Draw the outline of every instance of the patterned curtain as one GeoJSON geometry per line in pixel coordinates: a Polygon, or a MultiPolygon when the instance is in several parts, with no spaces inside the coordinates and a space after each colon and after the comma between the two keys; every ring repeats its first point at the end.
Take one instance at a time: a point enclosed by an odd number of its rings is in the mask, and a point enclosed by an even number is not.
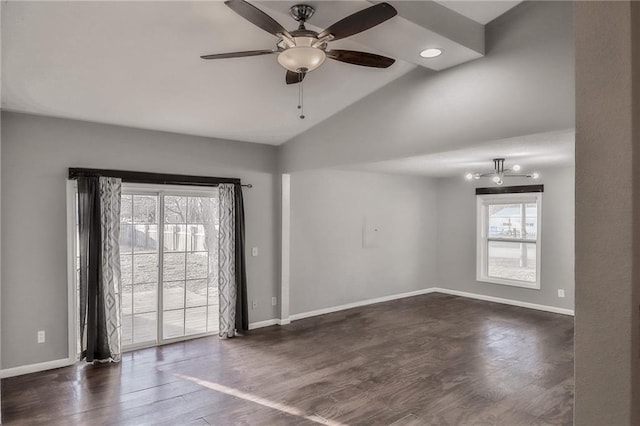
{"type": "Polygon", "coordinates": [[[80,176],[78,180],[78,202],[80,262],[79,301],[80,327],[82,357],[89,362],[119,361],[121,356],[120,329],[121,314],[120,305],[120,268],[119,253],[120,205],[121,183],[120,179],[94,176],[80,176]]]}
{"type": "Polygon", "coordinates": [[[99,181],[100,189],[101,229],[102,257],[101,264],[102,300],[105,312],[105,329],[107,342],[111,359],[116,362],[120,361],[121,353],[121,274],[119,244],[120,230],[121,195],[121,179],[101,177],[99,181]]]}
{"type": "Polygon", "coordinates": [[[218,243],[218,280],[219,302],[219,337],[223,339],[233,337],[236,331],[235,322],[237,297],[235,259],[236,252],[235,241],[235,216],[234,212],[235,208],[234,197],[235,190],[233,184],[220,184],[218,188],[219,192],[219,220],[218,243]]]}
{"type": "Polygon", "coordinates": [[[219,192],[218,272],[219,304],[219,337],[224,338],[233,337],[238,332],[248,331],[247,293],[245,255],[244,209],[241,184],[222,184],[218,186],[219,192]]]}

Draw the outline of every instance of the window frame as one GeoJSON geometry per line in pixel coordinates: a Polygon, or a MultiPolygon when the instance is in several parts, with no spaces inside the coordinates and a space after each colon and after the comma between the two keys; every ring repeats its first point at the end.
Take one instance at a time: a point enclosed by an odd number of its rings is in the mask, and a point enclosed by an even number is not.
{"type": "Polygon", "coordinates": [[[477,205],[476,210],[477,224],[476,237],[477,245],[476,252],[477,256],[476,261],[476,281],[536,290],[540,290],[541,286],[541,259],[542,225],[542,192],[530,192],[528,193],[519,193],[489,194],[477,195],[477,205]],[[488,246],[490,241],[502,241],[518,243],[531,243],[535,244],[536,250],[536,281],[534,282],[489,276],[488,271],[488,246]],[[504,204],[524,204],[526,203],[535,203],[537,208],[537,234],[535,239],[524,239],[492,238],[488,237],[488,228],[489,218],[488,209],[489,205],[504,204]]]}

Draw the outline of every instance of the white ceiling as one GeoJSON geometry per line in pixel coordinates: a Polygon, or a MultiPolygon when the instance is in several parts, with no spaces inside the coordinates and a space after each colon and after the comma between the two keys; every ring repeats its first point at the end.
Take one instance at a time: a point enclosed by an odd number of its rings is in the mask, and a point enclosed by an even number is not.
{"type": "MultiPolygon", "coordinates": [[[[400,60],[387,70],[365,68],[329,61],[305,78],[305,120],[298,119],[296,86],[285,86],[283,69],[277,64],[275,55],[204,62],[198,57],[203,54],[273,48],[276,38],[245,21],[220,2],[85,2],[55,1],[43,2],[11,1],[3,3],[2,24],[2,108],[9,110],[204,136],[271,144],[279,144],[299,134],[414,68],[414,64],[400,60]]],[[[338,41],[332,47],[381,52],[397,58],[407,57],[405,41],[415,36],[417,24],[395,17],[353,40],[338,41]]],[[[480,55],[464,45],[463,33],[458,40],[454,33],[452,47],[447,49],[447,60],[464,61],[480,55]]],[[[505,11],[490,3],[479,18],[477,4],[467,10],[446,6],[474,19],[487,19],[486,14],[496,15],[505,11]]],[[[286,27],[293,27],[292,19],[277,9],[297,2],[275,2],[264,9],[286,27]]],[[[344,8],[324,7],[319,3],[318,21],[334,22],[345,16],[344,8]]],[[[362,1],[343,2],[345,7],[358,9],[368,5],[362,1]]]]}
{"type": "Polygon", "coordinates": [[[470,1],[448,0],[434,0],[438,3],[467,17],[481,24],[485,25],[517,5],[522,2],[520,0],[516,1],[510,0],[488,1],[478,0],[470,1]]]}
{"type": "Polygon", "coordinates": [[[425,155],[346,167],[346,169],[363,171],[426,176],[431,177],[441,177],[462,176],[468,172],[488,172],[493,170],[492,158],[506,158],[505,167],[508,168],[515,164],[522,165],[522,172],[529,172],[550,167],[574,164],[574,153],[575,131],[564,131],[538,134],[483,143],[462,149],[425,155]]]}

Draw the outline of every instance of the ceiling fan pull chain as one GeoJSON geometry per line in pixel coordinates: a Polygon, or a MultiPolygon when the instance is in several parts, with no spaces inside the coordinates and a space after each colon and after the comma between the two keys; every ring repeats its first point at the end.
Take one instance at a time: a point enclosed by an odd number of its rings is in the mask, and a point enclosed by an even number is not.
{"type": "Polygon", "coordinates": [[[303,95],[304,97],[303,88],[303,83],[304,85],[303,79],[303,75],[302,73],[298,73],[299,77],[299,96],[298,109],[300,109],[300,114],[299,119],[304,119],[305,118],[304,113],[304,102],[303,95]]]}

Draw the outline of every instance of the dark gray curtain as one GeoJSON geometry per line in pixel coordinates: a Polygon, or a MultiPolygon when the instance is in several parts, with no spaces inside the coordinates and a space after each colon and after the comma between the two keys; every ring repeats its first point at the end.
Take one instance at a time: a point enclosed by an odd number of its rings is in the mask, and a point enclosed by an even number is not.
{"type": "Polygon", "coordinates": [[[79,302],[81,353],[81,358],[88,362],[99,361],[116,361],[120,360],[119,339],[119,292],[113,290],[119,287],[119,258],[112,266],[114,256],[119,257],[118,251],[105,251],[105,242],[113,245],[114,238],[117,247],[119,211],[119,180],[111,183],[110,178],[100,178],[96,176],[80,176],[78,180],[78,210],[80,267],[79,276],[79,302]],[[107,235],[103,235],[103,229],[107,229],[107,235]],[[109,199],[116,201],[110,205],[109,199]],[[105,228],[111,222],[111,228],[105,228]],[[106,210],[111,215],[105,215],[106,210]]]}
{"type": "Polygon", "coordinates": [[[99,282],[100,244],[101,239],[99,197],[99,177],[78,177],[78,208],[80,269],[79,274],[79,302],[81,353],[81,359],[85,358],[89,361],[93,361],[96,355],[100,355],[101,350],[97,348],[96,327],[98,314],[96,304],[97,283],[99,282]]]}
{"type": "Polygon", "coordinates": [[[249,327],[248,315],[247,292],[246,267],[245,258],[245,226],[244,209],[242,188],[240,184],[236,184],[234,193],[235,235],[235,248],[236,252],[235,261],[236,281],[237,291],[236,302],[235,323],[237,331],[248,331],[249,327]]]}

